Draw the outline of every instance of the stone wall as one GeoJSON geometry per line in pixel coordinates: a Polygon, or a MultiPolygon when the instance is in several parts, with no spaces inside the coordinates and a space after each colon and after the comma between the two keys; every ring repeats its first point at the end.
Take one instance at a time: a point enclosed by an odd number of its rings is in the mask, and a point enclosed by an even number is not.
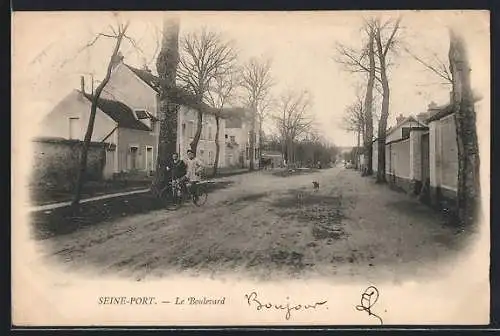
{"type": "MultiPolygon", "coordinates": [[[[70,190],[76,181],[78,173],[79,163],[83,142],[76,140],[54,139],[42,139],[33,139],[33,154],[34,156],[31,180],[32,185],[51,187],[55,187],[62,190],[70,190]]],[[[87,171],[86,177],[89,181],[101,180],[103,177],[103,172],[106,161],[106,144],[100,143],[91,143],[88,154],[87,171]]]]}

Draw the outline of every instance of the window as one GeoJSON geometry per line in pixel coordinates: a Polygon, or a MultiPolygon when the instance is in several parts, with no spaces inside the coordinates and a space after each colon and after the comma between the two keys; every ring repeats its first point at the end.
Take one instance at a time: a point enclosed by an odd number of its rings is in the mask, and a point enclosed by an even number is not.
{"type": "Polygon", "coordinates": [[[199,153],[200,159],[202,159],[203,161],[204,155],[204,150],[200,150],[199,153]]]}
{"type": "Polygon", "coordinates": [[[195,137],[194,136],[194,121],[189,121],[188,124],[188,136],[191,138],[195,137]]]}
{"type": "Polygon", "coordinates": [[[235,136],[230,136],[230,141],[231,143],[235,143],[235,136]]]}
{"type": "Polygon", "coordinates": [[[410,128],[407,127],[403,127],[402,130],[402,139],[406,139],[410,137],[410,128]]]}
{"type": "Polygon", "coordinates": [[[258,159],[258,150],[259,149],[255,148],[254,153],[255,153],[254,158],[257,159],[258,159]]]}
{"type": "Polygon", "coordinates": [[[228,139],[228,135],[226,133],[225,135],[225,139],[228,139]]]}
{"type": "Polygon", "coordinates": [[[70,117],[69,120],[69,139],[78,139],[79,137],[79,118],[77,117],[70,117]]]}
{"type": "Polygon", "coordinates": [[[137,119],[141,120],[144,119],[149,119],[150,117],[147,111],[145,110],[135,110],[134,112],[137,119]]]}
{"type": "Polygon", "coordinates": [[[246,155],[246,160],[249,160],[249,149],[250,148],[246,147],[246,153],[245,157],[246,155]]]}

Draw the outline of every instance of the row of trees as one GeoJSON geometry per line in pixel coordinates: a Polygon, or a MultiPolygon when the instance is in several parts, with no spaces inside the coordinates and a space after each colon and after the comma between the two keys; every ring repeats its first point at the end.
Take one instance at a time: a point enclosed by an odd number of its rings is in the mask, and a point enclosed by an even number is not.
{"type": "Polygon", "coordinates": [[[290,162],[300,167],[315,166],[319,161],[324,168],[330,163],[335,161],[338,153],[338,148],[334,145],[327,142],[320,136],[312,132],[302,138],[294,140],[292,149],[287,148],[287,144],[281,136],[277,134],[264,135],[265,147],[266,150],[283,152],[286,160],[288,155],[291,159],[287,161],[290,162]]]}
{"type": "MultiPolygon", "coordinates": [[[[220,150],[218,141],[220,130],[221,113],[224,107],[237,101],[246,105],[251,110],[250,153],[255,151],[254,138],[256,121],[262,122],[268,107],[269,93],[273,83],[271,72],[271,60],[252,58],[244,64],[238,64],[238,53],[232,41],[225,39],[221,34],[205,29],[180,36],[180,21],[177,17],[171,16],[164,20],[158,44],[159,51],[156,57],[156,68],[159,80],[158,86],[160,93],[158,117],[159,121],[159,144],[156,174],[153,185],[162,185],[165,181],[165,167],[172,153],[176,152],[177,129],[179,106],[184,102],[197,107],[197,128],[190,147],[196,154],[203,126],[203,117],[207,112],[216,116],[216,151],[214,169],[214,175],[217,171],[220,150]]],[[[84,141],[84,146],[73,204],[78,206],[86,170],[88,149],[93,131],[98,100],[110,78],[113,61],[118,57],[123,40],[127,40],[138,52],[143,52],[134,40],[126,34],[129,26],[129,22],[122,23],[118,15],[115,15],[116,24],[109,26],[110,32],[98,33],[84,48],[90,47],[101,38],[114,39],[115,43],[112,53],[108,60],[108,69],[105,77],[100,83],[93,95],[91,114],[84,141]]],[[[250,170],[254,170],[254,161],[250,160],[250,170]]]]}
{"type": "Polygon", "coordinates": [[[452,95],[451,103],[454,111],[457,137],[458,161],[457,215],[460,226],[470,224],[479,219],[480,213],[479,155],[476,124],[476,114],[474,108],[475,99],[470,82],[470,66],[463,36],[451,27],[449,32],[450,40],[448,60],[444,61],[436,54],[431,62],[413,53],[409,47],[404,46],[400,38],[401,18],[383,20],[379,18],[372,18],[364,21],[362,32],[363,47],[359,49],[339,44],[337,50],[335,61],[343,65],[344,69],[349,72],[362,74],[363,87],[357,90],[355,101],[346,108],[343,120],[343,128],[355,133],[357,138],[356,157],[360,146],[360,139],[363,138],[363,151],[368,163],[365,173],[369,176],[373,174],[371,163],[373,159],[372,146],[374,135],[374,120],[378,121],[377,142],[378,153],[377,162],[377,183],[385,182],[385,148],[387,125],[390,108],[390,94],[389,71],[395,57],[401,49],[413,57],[416,61],[438,77],[444,84],[451,87],[452,95]],[[376,96],[377,92],[381,98],[380,115],[376,111],[376,96]],[[361,94],[364,90],[364,100],[361,94]]]}
{"type": "MultiPolygon", "coordinates": [[[[377,182],[381,183],[386,181],[385,174],[385,137],[389,115],[390,89],[388,73],[392,63],[392,59],[399,44],[398,34],[400,30],[401,18],[383,20],[379,18],[365,19],[362,29],[364,43],[361,49],[358,49],[340,44],[337,47],[336,61],[344,66],[344,70],[354,73],[361,73],[366,83],[364,100],[360,100],[359,91],[356,100],[348,109],[345,120],[346,128],[355,131],[358,137],[363,139],[364,154],[368,162],[372,162],[373,158],[372,144],[374,131],[373,123],[374,119],[374,90],[379,91],[382,97],[380,114],[378,120],[378,147],[377,182]]],[[[366,174],[373,175],[372,165],[367,165],[366,174]]]]}

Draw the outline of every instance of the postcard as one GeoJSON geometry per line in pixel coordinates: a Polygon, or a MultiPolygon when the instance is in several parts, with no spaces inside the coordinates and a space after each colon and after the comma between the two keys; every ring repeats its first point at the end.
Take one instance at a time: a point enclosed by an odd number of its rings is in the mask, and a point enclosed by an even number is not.
{"type": "Polygon", "coordinates": [[[489,282],[490,49],[489,11],[462,10],[414,11],[173,12],[13,12],[12,47],[12,324],[16,326],[301,326],[484,325],[489,324],[489,282]]]}

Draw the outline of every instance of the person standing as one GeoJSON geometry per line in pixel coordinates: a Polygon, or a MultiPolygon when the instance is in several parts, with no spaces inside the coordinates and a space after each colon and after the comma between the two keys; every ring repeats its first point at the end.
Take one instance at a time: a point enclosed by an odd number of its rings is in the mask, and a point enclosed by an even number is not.
{"type": "Polygon", "coordinates": [[[195,186],[201,179],[201,175],[203,171],[204,167],[202,162],[197,158],[195,156],[193,150],[189,149],[188,149],[187,153],[188,157],[186,161],[187,170],[186,175],[187,181],[189,185],[190,183],[191,192],[193,192],[195,186]]]}

